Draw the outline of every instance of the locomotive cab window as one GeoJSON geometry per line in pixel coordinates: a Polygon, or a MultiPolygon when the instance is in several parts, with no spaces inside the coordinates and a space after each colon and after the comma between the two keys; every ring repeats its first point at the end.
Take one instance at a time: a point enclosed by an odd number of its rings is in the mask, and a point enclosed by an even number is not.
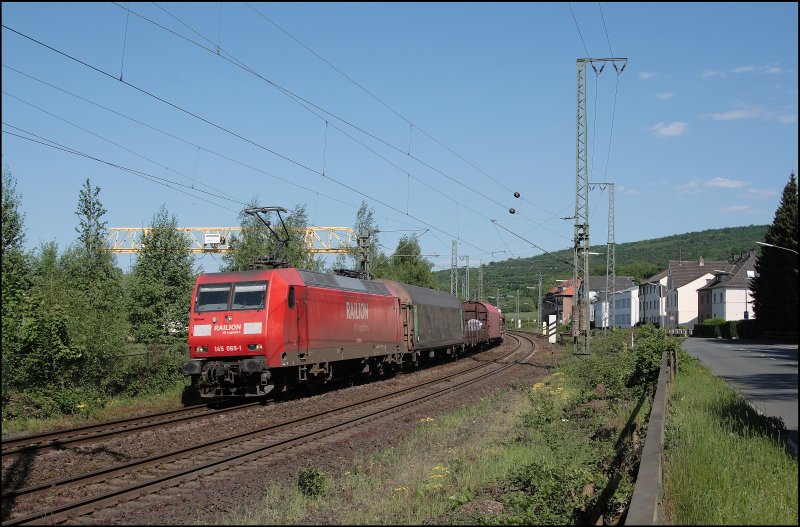
{"type": "Polygon", "coordinates": [[[233,294],[231,306],[231,310],[258,309],[263,309],[265,305],[267,282],[261,282],[235,283],[233,289],[233,294]]]}
{"type": "Polygon", "coordinates": [[[295,305],[295,290],[294,286],[289,288],[288,297],[288,308],[293,309],[295,305]]]}
{"type": "Polygon", "coordinates": [[[223,283],[221,284],[204,284],[199,286],[195,303],[195,312],[219,311],[227,310],[231,285],[230,283],[223,283]]]}

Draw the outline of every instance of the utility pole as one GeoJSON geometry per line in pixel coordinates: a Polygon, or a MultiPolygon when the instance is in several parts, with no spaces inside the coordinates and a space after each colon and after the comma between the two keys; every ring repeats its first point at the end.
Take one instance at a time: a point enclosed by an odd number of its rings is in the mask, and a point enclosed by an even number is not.
{"type": "Polygon", "coordinates": [[[484,297],[483,280],[483,268],[482,259],[480,260],[479,275],[479,287],[477,300],[482,301],[483,301],[484,297]]]}
{"type": "Polygon", "coordinates": [[[543,321],[541,313],[542,307],[542,296],[541,292],[542,282],[542,276],[540,272],[539,276],[538,287],[538,293],[537,314],[538,312],[537,319],[537,331],[541,329],[541,325],[543,321]]]}
{"type": "Polygon", "coordinates": [[[457,254],[457,240],[453,240],[452,243],[451,268],[451,295],[458,295],[458,270],[457,263],[458,259],[457,254]]]}
{"type": "Polygon", "coordinates": [[[459,257],[465,261],[465,271],[464,294],[464,300],[470,300],[470,294],[469,285],[470,287],[469,278],[469,255],[459,257]]]}
{"type": "Polygon", "coordinates": [[[627,64],[627,58],[582,58],[576,60],[576,82],[577,86],[576,105],[576,168],[574,232],[572,332],[576,355],[589,355],[589,336],[590,332],[589,313],[589,196],[588,163],[587,107],[586,88],[586,63],[590,64],[597,76],[603,71],[606,62],[611,62],[618,74],[622,72],[627,64]],[[615,61],[625,61],[621,69],[617,69],[615,61]],[[582,282],[579,293],[579,269],[582,269],[582,282]],[[594,63],[603,63],[598,71],[594,63]]]}

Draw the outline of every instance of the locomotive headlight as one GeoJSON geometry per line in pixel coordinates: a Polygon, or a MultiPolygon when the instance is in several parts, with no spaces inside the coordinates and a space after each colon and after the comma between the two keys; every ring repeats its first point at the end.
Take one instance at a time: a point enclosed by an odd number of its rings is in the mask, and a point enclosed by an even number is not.
{"type": "Polygon", "coordinates": [[[248,346],[248,350],[251,351],[258,351],[262,350],[263,347],[262,344],[249,344],[248,346]]]}
{"type": "Polygon", "coordinates": [[[198,353],[204,353],[208,351],[208,347],[206,346],[198,346],[194,349],[198,353]]]}

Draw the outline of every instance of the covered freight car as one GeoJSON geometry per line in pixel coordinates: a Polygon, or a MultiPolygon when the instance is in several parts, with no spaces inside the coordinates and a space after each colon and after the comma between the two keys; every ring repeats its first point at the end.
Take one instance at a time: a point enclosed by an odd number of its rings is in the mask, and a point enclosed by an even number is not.
{"type": "Polygon", "coordinates": [[[392,294],[400,299],[404,330],[403,340],[404,354],[411,354],[403,359],[416,363],[422,358],[432,358],[439,354],[446,355],[459,354],[463,349],[463,324],[462,305],[457,297],[448,293],[384,279],[377,279],[374,281],[385,285],[392,294]]]}
{"type": "Polygon", "coordinates": [[[479,346],[483,347],[498,343],[501,339],[503,327],[502,328],[501,314],[498,308],[486,302],[474,301],[464,301],[462,305],[464,321],[464,344],[469,347],[479,346]]]}

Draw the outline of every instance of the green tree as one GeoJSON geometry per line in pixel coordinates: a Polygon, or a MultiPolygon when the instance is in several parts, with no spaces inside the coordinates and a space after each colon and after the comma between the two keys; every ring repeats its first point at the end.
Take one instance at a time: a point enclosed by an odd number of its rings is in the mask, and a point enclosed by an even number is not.
{"type": "Polygon", "coordinates": [[[127,284],[128,314],[134,336],[141,342],[168,342],[171,337],[185,338],[188,326],[191,296],[196,274],[193,269],[194,259],[190,251],[190,239],[177,228],[178,222],[174,215],[170,216],[163,204],[159,211],[154,214],[150,227],[141,238],[142,247],[127,284]]]}
{"type": "Polygon", "coordinates": [[[429,261],[422,257],[421,247],[417,236],[403,236],[398,243],[395,253],[389,257],[389,266],[390,278],[402,282],[423,287],[434,288],[436,284],[436,280],[431,271],[432,265],[429,261]]]}
{"type": "MultiPolygon", "coordinates": [[[[353,228],[356,236],[369,236],[369,245],[367,249],[367,256],[369,261],[370,273],[371,277],[383,278],[388,277],[388,260],[378,249],[380,244],[379,235],[379,229],[374,217],[374,212],[372,208],[368,206],[363,200],[356,214],[356,219],[353,228]]],[[[351,250],[348,253],[352,269],[358,269],[361,258],[360,249],[356,247],[351,250]]]]}
{"type": "MultiPolygon", "coordinates": [[[[304,233],[308,223],[305,205],[297,205],[293,211],[286,216],[281,216],[290,237],[285,247],[270,231],[258,216],[246,213],[245,210],[262,207],[254,197],[239,214],[241,233],[233,236],[229,243],[230,251],[222,256],[223,264],[221,270],[226,272],[246,270],[255,266],[259,259],[274,255],[278,258],[287,260],[290,266],[303,268],[316,266],[317,262],[311,261],[309,253],[305,247],[304,233]]],[[[276,213],[267,213],[260,216],[271,223],[273,230],[283,238],[286,234],[276,213]]]]}
{"type": "Polygon", "coordinates": [[[765,330],[797,333],[798,327],[798,191],[795,173],[791,172],[789,181],[784,188],[780,204],[775,213],[773,222],[768,228],[764,238],[764,242],[786,249],[764,246],[755,264],[756,277],[752,280],[752,289],[754,301],[753,309],[760,328],[765,330]]]}
{"type": "MultiPolygon", "coordinates": [[[[82,351],[88,363],[97,363],[105,358],[122,352],[128,331],[127,316],[123,300],[124,291],[122,285],[123,273],[116,265],[116,258],[108,249],[106,239],[107,235],[106,222],[102,218],[107,212],[100,200],[100,187],[94,187],[88,177],[80,191],[76,212],[79,222],[75,229],[78,234],[78,240],[61,255],[60,264],[65,273],[63,287],[69,291],[69,314],[68,323],[71,342],[73,347],[82,351]]],[[[90,365],[92,372],[100,375],[103,373],[90,365]]]]}
{"type": "Polygon", "coordinates": [[[64,286],[68,279],[59,259],[57,246],[55,241],[41,245],[39,250],[32,258],[31,289],[25,304],[25,317],[21,326],[22,338],[22,351],[14,379],[14,384],[19,388],[25,390],[38,387],[51,388],[56,385],[62,387],[75,379],[75,374],[80,371],[80,361],[85,358],[79,346],[74,345],[70,337],[69,322],[74,316],[72,305],[71,289],[64,286]]]}
{"type": "Polygon", "coordinates": [[[26,293],[30,284],[30,276],[28,272],[28,258],[23,247],[25,237],[24,228],[24,215],[21,211],[21,198],[16,190],[16,182],[9,168],[5,167],[2,173],[2,323],[2,364],[3,398],[6,399],[8,382],[15,377],[14,368],[21,352],[21,324],[26,293]]]}

